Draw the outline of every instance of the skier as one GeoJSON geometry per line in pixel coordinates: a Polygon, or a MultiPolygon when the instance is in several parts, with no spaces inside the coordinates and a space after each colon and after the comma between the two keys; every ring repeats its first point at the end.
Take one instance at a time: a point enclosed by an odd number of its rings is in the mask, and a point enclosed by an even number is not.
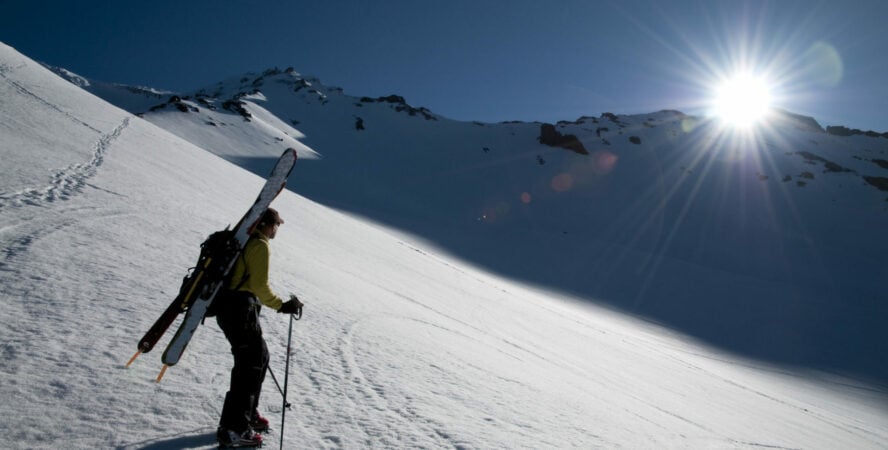
{"type": "Polygon", "coordinates": [[[234,362],[231,374],[230,388],[226,395],[217,432],[217,439],[221,447],[259,447],[262,443],[262,437],[259,433],[268,432],[270,422],[258,413],[259,396],[268,366],[269,356],[266,344],[263,338],[258,315],[262,304],[285,314],[301,314],[302,304],[294,294],[285,302],[271,290],[268,284],[269,251],[269,240],[274,239],[280,225],[284,223],[277,211],[269,207],[263,214],[245,247],[241,258],[235,263],[230,286],[216,301],[222,303],[216,319],[231,346],[234,362]]]}

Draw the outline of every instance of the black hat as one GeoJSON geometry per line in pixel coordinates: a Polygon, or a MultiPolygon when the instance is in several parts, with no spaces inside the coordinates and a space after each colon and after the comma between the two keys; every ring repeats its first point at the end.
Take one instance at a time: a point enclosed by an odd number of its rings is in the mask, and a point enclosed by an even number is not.
{"type": "Polygon", "coordinates": [[[284,222],[277,211],[272,208],[268,208],[263,214],[260,220],[260,224],[283,224],[284,222]]]}

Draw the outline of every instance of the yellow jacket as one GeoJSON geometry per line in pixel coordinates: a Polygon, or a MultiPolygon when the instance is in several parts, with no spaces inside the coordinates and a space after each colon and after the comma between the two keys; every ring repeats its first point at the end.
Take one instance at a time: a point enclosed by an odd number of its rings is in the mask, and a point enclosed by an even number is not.
{"type": "Polygon", "coordinates": [[[268,275],[270,256],[270,248],[268,238],[259,232],[255,232],[248,242],[244,249],[242,257],[239,257],[235,265],[233,274],[229,288],[249,292],[256,296],[261,303],[275,310],[281,307],[283,300],[273,292],[268,284],[268,275]],[[241,284],[245,273],[248,274],[246,280],[241,284]]]}

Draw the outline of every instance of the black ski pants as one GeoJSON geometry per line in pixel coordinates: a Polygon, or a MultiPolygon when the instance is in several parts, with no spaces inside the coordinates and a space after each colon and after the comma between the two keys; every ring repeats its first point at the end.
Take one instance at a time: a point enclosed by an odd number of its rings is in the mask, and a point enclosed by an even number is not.
{"type": "Polygon", "coordinates": [[[216,320],[230,344],[234,360],[234,365],[231,372],[230,388],[226,395],[219,426],[224,429],[242,432],[247,429],[254,413],[257,409],[262,386],[268,368],[269,356],[266,344],[263,338],[258,316],[260,307],[257,299],[249,293],[240,291],[226,293],[215,301],[223,300],[226,306],[220,309],[216,320]]]}

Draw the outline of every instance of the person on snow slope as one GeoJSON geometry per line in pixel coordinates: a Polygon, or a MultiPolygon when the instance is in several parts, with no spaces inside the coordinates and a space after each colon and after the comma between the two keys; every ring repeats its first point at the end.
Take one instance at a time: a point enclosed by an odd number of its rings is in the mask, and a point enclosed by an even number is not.
{"type": "Polygon", "coordinates": [[[219,300],[223,302],[215,319],[231,346],[234,362],[231,374],[230,387],[226,395],[217,432],[217,438],[221,447],[256,447],[262,444],[261,434],[268,431],[270,422],[259,414],[258,405],[262,386],[268,368],[269,354],[262,332],[259,320],[261,304],[284,314],[301,314],[302,304],[294,294],[285,302],[271,290],[268,284],[268,273],[270,258],[270,240],[275,238],[278,229],[284,222],[276,210],[268,208],[261,218],[234,267],[230,285],[219,300]]]}

